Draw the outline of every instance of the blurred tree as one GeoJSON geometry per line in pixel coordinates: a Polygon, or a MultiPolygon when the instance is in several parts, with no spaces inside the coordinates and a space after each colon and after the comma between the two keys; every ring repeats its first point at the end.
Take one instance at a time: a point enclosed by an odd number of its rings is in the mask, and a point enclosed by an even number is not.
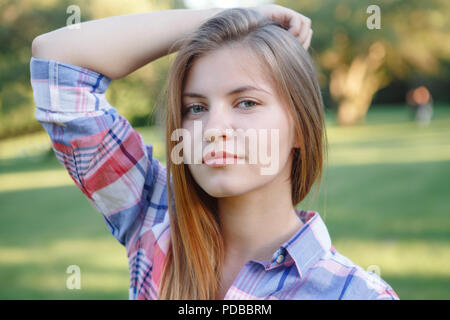
{"type": "MultiPolygon", "coordinates": [[[[340,123],[348,124],[362,121],[375,93],[394,79],[405,80],[417,73],[448,77],[450,62],[450,35],[449,30],[450,2],[445,0],[432,0],[425,2],[417,0],[402,1],[398,0],[376,1],[381,10],[381,29],[368,29],[365,22],[370,15],[365,11],[372,1],[356,0],[333,1],[329,0],[285,0],[276,2],[303,13],[312,18],[314,34],[312,44],[314,54],[320,67],[319,80],[324,88],[329,83],[330,93],[338,104],[338,118],[340,123]]],[[[29,63],[31,55],[31,42],[36,36],[65,26],[69,15],[66,11],[69,5],[79,5],[81,12],[81,22],[116,15],[184,7],[183,0],[135,0],[131,2],[120,0],[2,0],[0,4],[0,138],[43,129],[34,117],[34,104],[29,77],[29,63]]],[[[107,93],[108,100],[134,125],[148,125],[157,119],[153,113],[156,100],[161,93],[170,63],[170,57],[165,57],[139,69],[123,79],[114,81],[107,93]]]]}
{"type": "Polygon", "coordinates": [[[380,1],[346,0],[337,1],[329,0],[281,0],[276,3],[293,9],[311,18],[314,32],[311,46],[321,70],[319,78],[323,87],[328,82],[331,95],[338,105],[338,122],[343,125],[359,123],[363,122],[374,95],[379,90],[395,79],[403,80],[416,74],[424,74],[448,77],[449,72],[447,63],[450,59],[450,30],[449,25],[450,1],[444,0],[421,1],[417,0],[388,0],[380,1]],[[369,29],[366,22],[371,15],[366,9],[373,4],[379,5],[381,17],[381,29],[369,29]]]}
{"type": "Polygon", "coordinates": [[[59,4],[55,3],[54,10],[49,10],[43,5],[37,5],[38,1],[14,1],[9,0],[0,2],[0,117],[0,138],[20,132],[33,131],[40,127],[39,123],[32,121],[34,115],[32,107],[32,94],[29,82],[29,61],[31,53],[31,42],[41,29],[56,28],[64,23],[65,15],[57,14],[58,10],[66,10],[59,4]]]}
{"type": "MultiPolygon", "coordinates": [[[[30,82],[29,64],[31,56],[31,43],[36,36],[65,26],[70,15],[66,11],[71,4],[79,6],[81,14],[81,22],[111,16],[168,9],[174,6],[180,6],[180,0],[134,0],[130,2],[121,0],[23,0],[19,1],[3,0],[0,4],[0,139],[29,132],[43,130],[41,126],[34,118],[34,102],[30,82]]],[[[152,113],[155,101],[161,91],[169,64],[167,59],[163,58],[140,69],[125,78],[113,81],[107,95],[109,102],[134,125],[147,125],[155,119],[148,117],[152,113]]]]}

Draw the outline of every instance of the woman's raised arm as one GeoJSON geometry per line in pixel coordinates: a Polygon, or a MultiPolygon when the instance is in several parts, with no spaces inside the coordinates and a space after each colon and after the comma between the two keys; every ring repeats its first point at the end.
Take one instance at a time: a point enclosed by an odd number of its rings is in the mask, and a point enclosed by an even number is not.
{"type": "Polygon", "coordinates": [[[218,8],[196,10],[192,9],[175,9],[108,17],[81,23],[79,29],[69,29],[67,26],[38,36],[32,42],[32,55],[36,58],[54,60],[87,68],[105,75],[112,79],[122,78],[150,62],[168,54],[169,49],[175,41],[194,30],[203,22],[224,9],[218,8]]]}

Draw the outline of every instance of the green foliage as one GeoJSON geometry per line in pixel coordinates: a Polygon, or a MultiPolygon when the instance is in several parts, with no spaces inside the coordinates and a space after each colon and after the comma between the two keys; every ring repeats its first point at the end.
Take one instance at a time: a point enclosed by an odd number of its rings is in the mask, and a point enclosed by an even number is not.
{"type": "MultiPolygon", "coordinates": [[[[386,52],[386,58],[381,71],[386,77],[385,86],[389,81],[411,79],[419,74],[430,74],[441,79],[448,79],[450,67],[450,37],[449,28],[450,2],[443,0],[420,1],[416,0],[365,1],[357,0],[336,1],[332,0],[285,0],[276,2],[303,13],[312,18],[314,33],[311,48],[318,67],[319,79],[322,87],[327,88],[330,81],[330,75],[336,68],[349,65],[356,57],[367,54],[371,44],[379,41],[386,52]],[[381,30],[367,30],[366,21],[369,14],[365,11],[370,4],[378,4],[381,9],[381,30]]],[[[0,139],[30,132],[44,130],[34,118],[34,101],[30,85],[29,64],[31,56],[31,43],[36,36],[65,26],[69,16],[66,12],[67,7],[74,4],[80,6],[82,22],[107,16],[183,7],[183,0],[162,1],[152,0],[138,0],[130,2],[119,0],[24,0],[20,1],[4,0],[0,4],[0,139]]],[[[161,93],[169,65],[169,60],[164,57],[135,72],[124,79],[113,81],[107,95],[110,102],[134,125],[150,125],[156,122],[155,103],[161,93]]],[[[328,91],[324,90],[327,105],[332,102],[327,99],[328,91]]]]}
{"type": "MultiPolygon", "coordinates": [[[[405,81],[426,75],[433,77],[448,78],[450,71],[447,64],[450,59],[450,42],[449,25],[450,3],[444,0],[419,1],[393,0],[377,1],[345,0],[341,1],[325,0],[308,0],[302,1],[284,0],[277,3],[302,13],[311,18],[314,33],[311,45],[313,56],[319,67],[319,80],[322,87],[328,87],[332,101],[326,101],[329,106],[337,107],[339,111],[337,119],[340,125],[353,125],[363,122],[365,116],[375,94],[381,89],[394,81],[405,81]],[[367,23],[374,14],[378,14],[380,24],[378,28],[370,29],[367,23]],[[368,8],[375,4],[380,11],[375,13],[368,8]]],[[[438,99],[431,88],[431,94],[438,99]]]]}
{"type": "MultiPolygon", "coordinates": [[[[67,6],[72,5],[79,5],[81,12],[81,22],[92,20],[108,16],[167,9],[171,7],[172,1],[141,0],[128,3],[124,7],[124,1],[118,0],[105,1],[101,0],[88,1],[84,0],[45,1],[29,0],[16,1],[8,0],[0,2],[0,139],[37,131],[43,131],[42,126],[34,119],[34,110],[35,106],[30,81],[30,75],[31,43],[36,36],[64,27],[70,14],[66,14],[67,6]]],[[[154,112],[155,102],[162,90],[163,82],[166,77],[169,60],[165,57],[144,67],[123,79],[113,81],[107,93],[108,100],[114,106],[134,125],[147,125],[154,124],[156,119],[154,112]]],[[[172,2],[179,6],[178,2],[172,2]]]]}
{"type": "Polygon", "coordinates": [[[337,64],[349,64],[357,56],[367,54],[370,46],[379,40],[387,50],[387,59],[385,68],[394,77],[398,79],[404,79],[415,73],[445,74],[448,78],[450,70],[442,62],[450,60],[450,23],[448,19],[450,12],[450,3],[445,0],[422,1],[418,0],[387,0],[374,2],[366,0],[344,0],[340,1],[328,0],[306,0],[302,1],[288,0],[280,0],[278,4],[291,8],[311,18],[314,32],[311,46],[324,70],[332,70],[337,64]],[[366,21],[370,14],[366,12],[368,6],[374,4],[380,6],[381,20],[381,28],[371,30],[367,28],[366,21]]]}

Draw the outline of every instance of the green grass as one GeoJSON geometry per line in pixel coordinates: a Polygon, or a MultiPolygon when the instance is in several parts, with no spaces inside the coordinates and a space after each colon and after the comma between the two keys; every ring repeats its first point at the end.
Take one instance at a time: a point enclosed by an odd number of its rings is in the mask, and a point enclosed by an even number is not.
{"type": "MultiPolygon", "coordinates": [[[[378,267],[381,277],[391,285],[402,299],[450,299],[450,191],[450,106],[435,107],[434,119],[428,127],[420,127],[411,121],[408,111],[404,108],[378,107],[370,109],[365,125],[341,128],[334,124],[334,114],[327,113],[327,129],[329,141],[328,163],[316,199],[311,193],[298,207],[319,211],[324,219],[337,250],[364,268],[378,267]]],[[[128,267],[125,249],[110,234],[102,218],[89,204],[52,153],[47,152],[50,145],[47,134],[42,133],[0,142],[0,299],[128,299],[128,267]],[[67,267],[71,265],[78,265],[81,270],[81,290],[66,290],[67,267]]],[[[137,128],[146,142],[154,144],[157,159],[164,161],[164,141],[159,129],[153,128],[137,128]]]]}

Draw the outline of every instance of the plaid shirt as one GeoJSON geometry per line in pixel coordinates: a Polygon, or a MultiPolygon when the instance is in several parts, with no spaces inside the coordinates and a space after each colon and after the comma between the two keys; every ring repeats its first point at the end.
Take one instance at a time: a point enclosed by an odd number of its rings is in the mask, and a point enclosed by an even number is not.
{"type": "MultiPolygon", "coordinates": [[[[30,62],[31,80],[36,105],[35,116],[49,134],[56,157],[64,166],[75,183],[93,206],[103,217],[111,233],[126,249],[129,261],[130,282],[129,299],[157,299],[163,264],[169,245],[170,229],[166,184],[166,168],[153,155],[152,145],[145,144],[141,136],[106,100],[105,92],[112,80],[99,73],[82,67],[50,60],[32,58],[30,62]]],[[[224,299],[399,299],[391,287],[376,274],[366,271],[339,253],[333,246],[327,229],[318,212],[295,209],[304,224],[297,233],[274,253],[271,261],[249,261],[243,266],[224,299]]]]}

